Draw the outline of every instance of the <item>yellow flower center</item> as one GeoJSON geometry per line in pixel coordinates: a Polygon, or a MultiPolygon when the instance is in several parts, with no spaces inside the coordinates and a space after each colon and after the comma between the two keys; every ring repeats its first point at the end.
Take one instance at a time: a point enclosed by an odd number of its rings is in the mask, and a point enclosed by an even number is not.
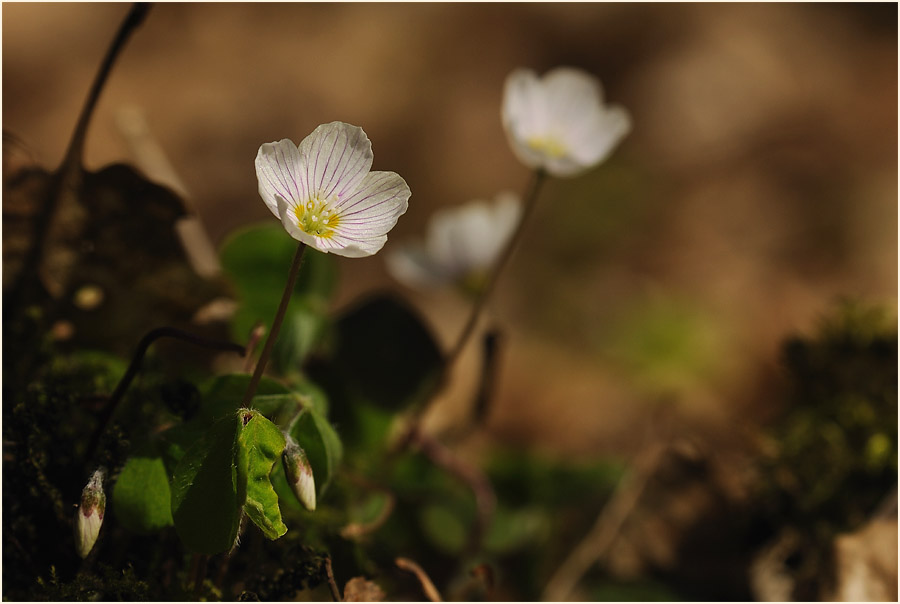
{"type": "Polygon", "coordinates": [[[304,204],[297,205],[294,210],[298,225],[302,230],[308,234],[324,238],[329,238],[333,236],[333,233],[339,222],[339,216],[330,209],[326,209],[327,201],[320,200],[318,197],[314,197],[304,204]]]}
{"type": "Polygon", "coordinates": [[[552,158],[558,158],[566,155],[567,150],[563,144],[557,139],[553,137],[532,137],[526,141],[527,145],[532,149],[545,155],[552,158]]]}

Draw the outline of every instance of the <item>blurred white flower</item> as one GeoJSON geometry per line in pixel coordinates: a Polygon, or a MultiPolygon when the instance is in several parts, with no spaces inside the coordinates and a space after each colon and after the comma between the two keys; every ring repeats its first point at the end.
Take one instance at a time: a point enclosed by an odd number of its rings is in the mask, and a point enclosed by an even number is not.
{"type": "Polygon", "coordinates": [[[604,160],[631,128],[630,116],[622,106],[604,106],[601,84],[598,79],[581,70],[560,66],[540,78],[531,70],[517,69],[508,76],[505,85],[502,109],[502,121],[514,153],[527,167],[544,169],[550,174],[556,176],[572,176],[596,166],[604,160]]]}
{"type": "Polygon", "coordinates": [[[369,256],[379,251],[387,240],[387,233],[407,209],[411,192],[404,179],[394,172],[370,171],[373,160],[371,144],[362,128],[341,122],[332,122],[318,127],[296,147],[289,139],[261,145],[255,162],[260,195],[272,213],[280,218],[287,232],[295,239],[322,251],[349,257],[369,256]]]}
{"type": "Polygon", "coordinates": [[[521,214],[521,204],[516,194],[505,192],[498,195],[494,203],[475,201],[456,207],[439,210],[430,218],[425,241],[407,242],[390,251],[386,258],[388,270],[398,281],[413,287],[426,289],[452,284],[473,292],[481,287],[491,267],[516,228],[521,214]]]}
{"type": "Polygon", "coordinates": [[[86,558],[92,549],[98,537],[105,513],[106,497],[103,488],[103,482],[105,475],[105,468],[100,468],[93,473],[91,478],[83,490],[80,504],[76,510],[75,527],[75,541],[77,551],[80,557],[86,558]]]}

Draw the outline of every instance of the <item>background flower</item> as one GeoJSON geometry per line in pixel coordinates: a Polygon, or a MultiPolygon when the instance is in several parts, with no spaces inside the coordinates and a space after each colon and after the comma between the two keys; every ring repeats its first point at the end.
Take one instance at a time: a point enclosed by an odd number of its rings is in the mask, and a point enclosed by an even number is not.
{"type": "Polygon", "coordinates": [[[480,288],[491,267],[517,226],[521,212],[521,204],[516,194],[504,192],[497,195],[493,203],[477,200],[457,207],[439,210],[431,217],[425,241],[408,242],[390,251],[386,259],[389,271],[398,281],[416,288],[427,288],[454,284],[469,290],[480,288]]]}
{"type": "Polygon", "coordinates": [[[631,128],[629,115],[624,108],[617,106],[604,106],[600,81],[584,71],[562,66],[549,72],[540,80],[533,71],[523,69],[515,70],[506,80],[502,110],[503,124],[514,152],[523,163],[532,168],[542,168],[554,176],[572,176],[591,168],[603,161],[631,128]]]}
{"type": "Polygon", "coordinates": [[[381,249],[387,239],[387,233],[406,210],[411,192],[405,181],[395,172],[370,171],[373,159],[371,144],[362,128],[341,122],[333,122],[318,127],[296,147],[289,139],[261,145],[255,161],[260,194],[270,211],[277,216],[292,237],[323,252],[330,252],[349,257],[370,256],[381,249]]]}

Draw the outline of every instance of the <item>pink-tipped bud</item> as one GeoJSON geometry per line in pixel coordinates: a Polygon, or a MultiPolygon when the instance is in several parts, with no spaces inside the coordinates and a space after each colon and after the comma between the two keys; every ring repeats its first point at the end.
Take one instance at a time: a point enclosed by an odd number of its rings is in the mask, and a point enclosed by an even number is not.
{"type": "Polygon", "coordinates": [[[82,558],[86,558],[92,549],[98,537],[105,513],[106,497],[102,487],[106,472],[102,467],[95,471],[82,492],[81,502],[76,511],[75,526],[75,542],[78,553],[82,558]]]}
{"type": "Polygon", "coordinates": [[[286,444],[283,454],[283,460],[286,478],[298,500],[310,511],[314,511],[316,507],[316,495],[315,484],[312,470],[304,450],[289,435],[285,435],[286,439],[286,444]]]}

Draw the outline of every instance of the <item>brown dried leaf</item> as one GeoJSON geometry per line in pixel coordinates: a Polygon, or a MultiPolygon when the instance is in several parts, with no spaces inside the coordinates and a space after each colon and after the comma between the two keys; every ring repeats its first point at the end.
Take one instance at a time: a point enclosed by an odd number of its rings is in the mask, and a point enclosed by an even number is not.
{"type": "Polygon", "coordinates": [[[377,584],[361,576],[352,578],[345,584],[343,602],[379,602],[384,601],[385,593],[377,584]]]}
{"type": "Polygon", "coordinates": [[[196,311],[210,301],[227,293],[223,283],[200,278],[191,268],[175,228],[176,223],[186,214],[183,202],[169,190],[149,181],[132,168],[123,164],[114,164],[96,172],[82,171],[75,180],[75,187],[62,191],[51,216],[40,215],[48,188],[55,175],[37,168],[26,169],[4,182],[3,235],[4,292],[23,283],[16,280],[22,270],[33,273],[22,275],[25,280],[39,279],[40,287],[50,298],[37,294],[26,302],[50,307],[55,299],[55,319],[68,321],[74,328],[74,337],[77,343],[126,353],[148,329],[162,325],[187,325],[196,311]],[[50,220],[36,272],[24,266],[38,220],[50,220]],[[80,302],[86,289],[97,295],[98,303],[86,306],[80,302]]]}

